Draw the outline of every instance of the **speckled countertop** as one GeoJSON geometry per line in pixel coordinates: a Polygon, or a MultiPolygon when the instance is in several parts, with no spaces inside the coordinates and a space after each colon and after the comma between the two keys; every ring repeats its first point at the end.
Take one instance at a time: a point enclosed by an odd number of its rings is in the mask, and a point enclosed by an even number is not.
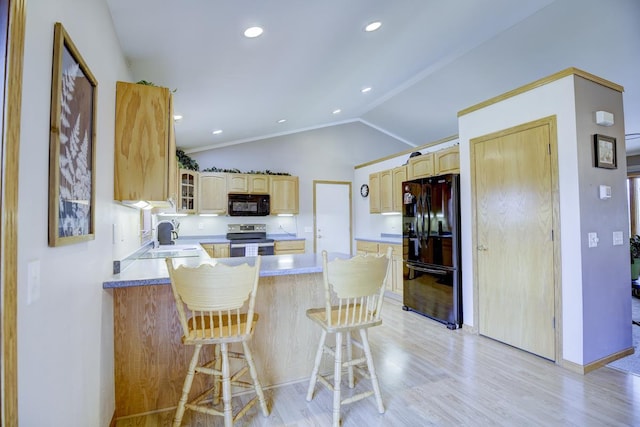
{"type": "MultiPolygon", "coordinates": [[[[164,258],[156,259],[138,259],[131,263],[125,270],[103,282],[103,289],[109,289],[137,286],[156,285],[166,285],[170,284],[168,273],[164,258]]],[[[260,272],[261,277],[317,273],[322,272],[322,256],[318,254],[288,254],[286,255],[274,255],[262,256],[260,272]]],[[[211,258],[201,249],[199,256],[172,258],[175,265],[196,266],[202,262],[220,262],[230,265],[238,265],[246,262],[253,266],[256,257],[211,258]]],[[[338,257],[347,259],[350,255],[333,253],[329,255],[330,259],[338,257]]]]}
{"type": "MultiPolygon", "coordinates": [[[[179,237],[176,241],[177,244],[199,244],[203,243],[208,244],[229,243],[229,241],[226,237],[226,235],[204,235],[200,236],[197,235],[193,236],[187,236],[179,237]]],[[[286,234],[267,234],[267,238],[269,238],[278,241],[305,240],[305,237],[299,237],[295,235],[284,233],[286,234]]]]}
{"type": "Polygon", "coordinates": [[[356,237],[355,240],[358,241],[367,241],[380,243],[395,244],[399,245],[403,243],[401,234],[381,233],[379,237],[356,237]]]}

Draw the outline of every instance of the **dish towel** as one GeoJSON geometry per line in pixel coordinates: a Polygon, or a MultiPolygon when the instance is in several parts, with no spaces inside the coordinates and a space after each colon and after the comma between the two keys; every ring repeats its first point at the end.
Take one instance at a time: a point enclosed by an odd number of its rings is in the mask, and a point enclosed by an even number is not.
{"type": "Polygon", "coordinates": [[[246,244],[245,248],[245,252],[244,256],[257,256],[258,254],[258,245],[256,244],[246,244]]]}

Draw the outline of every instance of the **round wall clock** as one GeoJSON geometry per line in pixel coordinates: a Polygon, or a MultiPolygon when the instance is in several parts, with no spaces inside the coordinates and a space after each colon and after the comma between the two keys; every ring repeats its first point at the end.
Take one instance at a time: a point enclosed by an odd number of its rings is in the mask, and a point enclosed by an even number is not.
{"type": "Polygon", "coordinates": [[[363,184],[360,189],[360,193],[362,197],[367,197],[369,194],[369,187],[367,184],[363,184]]]}

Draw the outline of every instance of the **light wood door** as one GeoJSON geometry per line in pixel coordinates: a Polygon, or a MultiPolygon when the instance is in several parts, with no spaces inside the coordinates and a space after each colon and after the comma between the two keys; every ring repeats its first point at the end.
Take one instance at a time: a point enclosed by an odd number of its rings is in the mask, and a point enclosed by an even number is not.
{"type": "Polygon", "coordinates": [[[554,309],[555,305],[553,223],[553,203],[550,138],[550,125],[537,123],[471,141],[474,166],[476,249],[479,333],[546,358],[555,360],[554,309]]]}

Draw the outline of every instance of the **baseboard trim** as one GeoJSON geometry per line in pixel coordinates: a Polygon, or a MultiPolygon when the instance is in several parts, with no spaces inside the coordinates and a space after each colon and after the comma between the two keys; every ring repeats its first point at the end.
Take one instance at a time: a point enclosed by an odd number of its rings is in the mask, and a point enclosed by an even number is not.
{"type": "Polygon", "coordinates": [[[634,348],[630,346],[630,348],[614,353],[608,356],[595,361],[585,365],[580,365],[574,362],[569,361],[562,359],[561,366],[569,370],[583,375],[596,370],[614,361],[625,357],[634,354],[634,348]]]}

